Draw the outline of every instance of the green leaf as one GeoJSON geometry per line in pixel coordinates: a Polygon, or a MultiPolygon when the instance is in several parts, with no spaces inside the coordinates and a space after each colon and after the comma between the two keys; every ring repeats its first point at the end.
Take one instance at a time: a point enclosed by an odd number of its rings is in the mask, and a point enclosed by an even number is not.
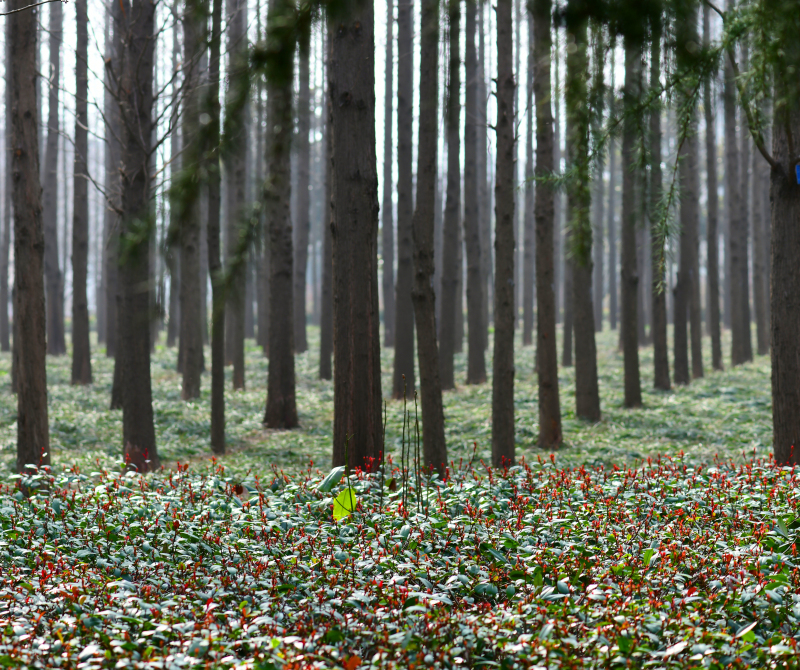
{"type": "Polygon", "coordinates": [[[333,516],[336,521],[339,521],[351,515],[356,508],[357,500],[355,493],[352,488],[347,488],[338,494],[333,503],[333,516]]]}
{"type": "Polygon", "coordinates": [[[345,471],[344,466],[339,466],[332,469],[328,475],[323,480],[318,487],[319,492],[329,492],[340,482],[344,475],[345,471]]]}

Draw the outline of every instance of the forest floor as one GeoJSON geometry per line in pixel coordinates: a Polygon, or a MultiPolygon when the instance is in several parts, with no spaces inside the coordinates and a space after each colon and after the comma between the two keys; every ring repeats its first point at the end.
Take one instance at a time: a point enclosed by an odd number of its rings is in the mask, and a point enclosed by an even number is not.
{"type": "MultiPolygon", "coordinates": [[[[686,463],[709,463],[716,458],[740,460],[771,453],[770,357],[757,357],[753,363],[720,372],[711,372],[709,342],[705,337],[706,377],[668,393],[652,390],[652,347],[640,348],[644,408],[636,410],[623,409],[623,360],[617,346],[618,330],[598,333],[598,357],[603,421],[592,425],[574,417],[574,368],[559,368],[566,445],[554,456],[561,466],[584,464],[632,465],[659,454],[676,456],[683,452],[686,463]]],[[[273,466],[294,473],[312,463],[325,471],[329,468],[333,414],[333,382],[318,380],[318,329],[310,327],[310,351],[296,356],[298,410],[301,427],[291,431],[266,431],[261,425],[265,405],[268,363],[252,340],[247,341],[246,392],[232,392],[229,367],[226,371],[226,410],[228,454],[221,459],[229,471],[263,473],[273,466]]],[[[87,388],[70,386],[70,356],[48,357],[49,415],[53,463],[64,465],[79,464],[82,470],[117,469],[121,462],[121,412],[108,410],[114,362],[95,346],[93,357],[94,384],[87,388]]],[[[204,373],[201,400],[184,403],[180,398],[181,379],[175,368],[177,349],[164,347],[163,336],[151,360],[158,451],[165,465],[209,460],[209,373],[204,373]]],[[[457,463],[475,457],[489,461],[491,452],[491,382],[478,386],[466,386],[466,354],[455,355],[457,390],[444,393],[449,458],[457,463]]],[[[518,347],[516,353],[516,426],[517,456],[529,461],[549,455],[535,447],[538,425],[536,380],[533,347],[518,347]]],[[[9,469],[14,466],[16,399],[9,391],[11,354],[0,354],[0,461],[9,469]]],[[[386,455],[399,452],[402,426],[402,401],[387,400],[386,455]]],[[[391,388],[393,349],[382,349],[383,393],[391,388]]],[[[487,366],[491,374],[491,349],[487,350],[487,366]]],[[[414,402],[411,396],[406,405],[414,415],[414,402]]],[[[723,341],[723,351],[729,352],[729,338],[723,341]]]]}

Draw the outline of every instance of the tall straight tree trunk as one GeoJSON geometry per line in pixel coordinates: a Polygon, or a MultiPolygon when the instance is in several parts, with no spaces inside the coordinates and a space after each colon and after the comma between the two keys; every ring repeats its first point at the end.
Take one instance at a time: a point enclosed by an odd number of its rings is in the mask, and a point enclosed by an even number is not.
{"type": "Polygon", "coordinates": [[[486,60],[484,13],[484,3],[480,3],[478,9],[478,30],[479,36],[477,86],[478,105],[477,126],[477,139],[478,143],[477,158],[477,170],[479,201],[479,225],[481,245],[481,270],[483,293],[483,316],[481,324],[481,337],[484,348],[488,348],[488,331],[493,299],[493,262],[491,238],[491,207],[490,178],[488,172],[488,99],[485,68],[486,60]]]}
{"type": "MultiPolygon", "coordinates": [[[[636,226],[637,220],[634,163],[635,159],[636,121],[627,113],[623,128],[621,164],[622,172],[621,262],[621,321],[620,325],[624,364],[624,406],[628,408],[640,407],[642,403],[638,347],[637,320],[637,289],[639,280],[636,259],[636,226]]],[[[631,110],[641,96],[641,61],[640,46],[627,37],[625,43],[625,78],[623,101],[625,111],[631,110]]]]}
{"type": "Polygon", "coordinates": [[[482,276],[482,254],[480,234],[480,211],[478,166],[480,161],[478,133],[486,131],[479,126],[479,88],[476,43],[477,15],[478,7],[477,0],[466,0],[466,40],[465,61],[466,87],[464,141],[465,145],[464,190],[464,234],[467,263],[467,311],[468,327],[467,384],[480,384],[486,381],[484,321],[483,317],[485,286],[482,276]]]}
{"type": "MultiPolygon", "coordinates": [[[[652,264],[651,300],[652,308],[652,322],[651,331],[653,343],[654,371],[654,388],[662,390],[671,390],[668,354],[667,327],[667,309],[666,304],[667,290],[665,273],[667,260],[665,247],[666,237],[660,229],[660,215],[659,204],[662,194],[661,146],[662,142],[661,121],[662,109],[660,103],[650,113],[650,134],[649,138],[651,163],[650,169],[649,210],[651,233],[650,240],[652,264]]],[[[650,66],[650,91],[659,90],[661,73],[661,26],[660,22],[653,27],[650,66]]]]}
{"type": "Polygon", "coordinates": [[[525,187],[523,228],[523,243],[524,251],[522,259],[523,269],[522,277],[523,323],[523,346],[532,345],[533,325],[535,234],[533,143],[533,119],[535,112],[533,105],[534,73],[535,66],[533,13],[528,13],[528,41],[527,88],[526,110],[527,122],[526,132],[525,187]]]}
{"type": "MultiPolygon", "coordinates": [[[[333,301],[332,234],[333,216],[332,197],[333,175],[333,153],[332,106],[329,88],[330,84],[329,75],[326,75],[325,118],[325,199],[323,203],[323,237],[320,336],[320,352],[319,375],[321,379],[332,380],[333,329],[333,301]]],[[[327,55],[326,74],[330,69],[330,41],[327,45],[328,50],[327,55]]]]}
{"type": "Polygon", "coordinates": [[[302,353],[308,349],[306,330],[306,276],[308,261],[308,251],[310,228],[309,196],[310,174],[310,146],[309,142],[310,116],[309,64],[310,54],[310,35],[305,35],[299,46],[299,89],[297,99],[297,174],[296,217],[294,229],[294,316],[295,352],[302,353]]]}
{"type": "Polygon", "coordinates": [[[50,4],[49,37],[49,49],[50,53],[47,136],[44,161],[43,188],[43,217],[45,240],[45,271],[47,294],[47,348],[49,354],[60,355],[67,353],[64,338],[63,315],[60,311],[62,274],[59,265],[57,221],[59,200],[57,167],[58,163],[59,125],[60,55],[62,37],[63,10],[60,1],[50,4]]]}
{"type": "MultiPolygon", "coordinates": [[[[704,82],[703,102],[704,108],[707,169],[706,175],[707,193],[707,262],[706,266],[707,280],[707,319],[712,351],[712,369],[723,370],[721,339],[720,316],[719,267],[719,245],[718,222],[719,217],[716,128],[714,85],[716,77],[710,76],[704,82]]],[[[710,44],[710,7],[703,5],[703,38],[705,46],[710,44]]]]}
{"type": "MultiPolygon", "coordinates": [[[[121,0],[122,22],[118,26],[123,52],[116,96],[119,103],[121,118],[121,195],[122,211],[121,236],[140,237],[141,222],[150,216],[150,178],[148,167],[151,152],[154,56],[155,5],[145,0],[121,0]]],[[[127,245],[121,252],[118,278],[121,296],[118,317],[122,396],[124,457],[127,465],[143,473],[160,467],[155,437],[150,370],[150,331],[149,292],[141,289],[149,283],[149,241],[146,236],[140,242],[127,245]]]]}
{"type": "Polygon", "coordinates": [[[412,394],[415,388],[414,347],[415,313],[412,301],[413,269],[413,236],[412,219],[413,215],[412,154],[413,90],[413,60],[414,56],[412,4],[410,0],[398,0],[398,96],[397,100],[398,134],[397,150],[398,154],[397,211],[397,275],[395,287],[395,350],[394,354],[392,398],[403,398],[404,394],[412,394]]]}
{"type": "Polygon", "coordinates": [[[757,341],[757,355],[766,355],[769,351],[768,307],[769,301],[769,285],[767,277],[766,267],[768,260],[768,250],[766,244],[765,226],[768,225],[764,213],[764,201],[768,196],[768,191],[765,192],[763,174],[768,165],[758,151],[752,151],[752,176],[751,183],[752,193],[753,267],[753,288],[757,341]]]}
{"type": "MultiPolygon", "coordinates": [[[[226,193],[227,204],[226,213],[227,221],[225,225],[228,263],[235,266],[226,312],[226,357],[233,365],[233,390],[245,389],[244,332],[244,315],[246,262],[236,263],[233,257],[238,252],[240,231],[244,223],[247,162],[247,114],[245,109],[239,107],[233,119],[226,119],[226,126],[231,129],[230,148],[225,161],[226,193]]],[[[238,93],[235,79],[247,67],[247,3],[243,0],[227,0],[228,27],[229,78],[231,82],[228,92],[229,99],[233,100],[238,93]]],[[[289,288],[289,300],[293,294],[289,288]]]]}
{"type": "MultiPolygon", "coordinates": [[[[751,330],[750,289],[750,242],[751,218],[750,188],[751,140],[746,114],[740,105],[739,112],[739,122],[741,134],[740,161],[740,174],[741,182],[740,191],[741,205],[740,233],[743,251],[740,267],[741,276],[737,280],[737,285],[744,296],[741,301],[741,322],[740,326],[745,360],[753,361],[751,330]]],[[[744,72],[749,70],[749,50],[747,38],[744,38],[740,44],[741,68],[744,72]]]]}
{"type": "Polygon", "coordinates": [[[414,266],[413,299],[419,356],[420,382],[423,430],[423,446],[425,466],[436,469],[441,475],[447,465],[447,454],[444,431],[444,420],[436,334],[435,307],[435,295],[433,286],[434,264],[434,215],[438,149],[437,132],[439,5],[438,0],[422,0],[420,54],[418,167],[415,210],[412,222],[414,266]]]}
{"type": "MultiPolygon", "coordinates": [[[[293,275],[292,231],[290,208],[291,196],[291,140],[293,129],[292,88],[294,76],[293,58],[288,60],[268,83],[269,137],[267,149],[268,171],[265,197],[267,218],[270,230],[270,312],[268,393],[264,421],[265,426],[271,428],[292,428],[298,425],[295,388],[293,297],[292,291],[293,275]]],[[[269,0],[268,31],[277,30],[295,5],[290,0],[269,0]]]]}
{"type": "Polygon", "coordinates": [[[89,332],[89,315],[87,295],[88,256],[89,246],[88,155],[88,31],[87,0],[76,0],[76,108],[74,149],[72,253],[73,286],[72,305],[72,384],[91,384],[92,378],[89,332]]]}
{"type": "MultiPolygon", "coordinates": [[[[609,305],[609,324],[612,331],[617,329],[618,305],[617,272],[617,244],[616,221],[616,177],[617,173],[616,164],[617,153],[615,141],[612,137],[609,141],[609,186],[607,224],[608,256],[608,283],[609,305]]],[[[611,84],[609,95],[609,114],[613,115],[616,109],[615,92],[615,70],[612,65],[611,84]]],[[[611,57],[614,64],[614,51],[612,42],[611,57]]]]}
{"type": "MultiPolygon", "coordinates": [[[[554,246],[553,250],[555,261],[556,320],[559,324],[563,318],[562,310],[566,269],[562,253],[562,231],[561,227],[562,211],[562,194],[560,189],[555,192],[554,199],[554,246]]],[[[554,84],[552,93],[554,106],[554,169],[557,173],[561,172],[562,151],[561,146],[561,122],[560,101],[561,87],[559,71],[560,55],[558,29],[554,27],[555,47],[552,56],[554,68],[554,84]]]]}
{"type": "MultiPolygon", "coordinates": [[[[604,253],[604,158],[602,154],[598,157],[594,182],[594,192],[592,196],[593,212],[593,254],[594,270],[592,279],[593,291],[594,325],[596,332],[602,332],[603,328],[604,253]]],[[[605,45],[601,27],[596,23],[592,31],[594,69],[592,97],[596,102],[598,108],[595,112],[599,118],[595,121],[598,132],[602,130],[603,96],[604,81],[603,72],[605,61],[605,45]]]]}
{"type": "Polygon", "coordinates": [[[333,206],[334,373],[334,431],[333,464],[368,469],[373,461],[381,456],[382,436],[378,261],[378,186],[375,132],[374,25],[374,3],[367,1],[351,8],[329,27],[331,40],[330,97],[342,103],[332,105],[333,154],[332,196],[333,206]]]}
{"type": "MultiPolygon", "coordinates": [[[[536,232],[537,361],[539,413],[539,429],[538,446],[553,450],[561,444],[562,438],[556,342],[556,306],[554,282],[553,232],[554,228],[554,195],[552,186],[542,179],[536,182],[535,206],[536,232]]],[[[542,178],[553,171],[553,146],[554,142],[550,72],[551,44],[551,0],[535,0],[532,4],[534,36],[533,43],[533,63],[535,70],[533,81],[536,109],[536,175],[542,178]]]]}
{"type": "MultiPolygon", "coordinates": [[[[567,32],[576,48],[568,50],[566,83],[567,136],[569,160],[577,176],[568,186],[569,229],[569,250],[572,256],[575,353],[576,416],[595,423],[601,419],[598,379],[594,318],[592,299],[592,270],[591,183],[589,165],[589,134],[590,116],[587,84],[589,76],[586,20],[570,18],[567,22],[567,32]]],[[[568,10],[575,8],[575,0],[569,0],[568,10]]]]}
{"type": "MultiPolygon", "coordinates": [[[[182,60],[180,50],[179,29],[180,17],[178,11],[178,0],[175,0],[172,10],[173,16],[172,67],[174,86],[175,90],[173,94],[173,114],[171,120],[173,130],[170,135],[170,166],[172,179],[176,179],[181,169],[180,138],[178,123],[179,102],[178,71],[182,60]]],[[[180,333],[180,248],[178,244],[169,245],[166,254],[166,263],[170,275],[168,320],[167,331],[167,347],[174,347],[180,333]]],[[[179,225],[176,209],[171,206],[169,226],[174,230],[179,230],[179,225]]],[[[180,373],[183,346],[181,342],[177,368],[180,373]]]]}
{"type": "Polygon", "coordinates": [[[455,385],[453,365],[456,335],[456,308],[461,306],[461,301],[456,299],[460,275],[459,253],[460,249],[459,222],[461,206],[460,127],[460,0],[448,0],[449,32],[449,82],[447,91],[445,115],[447,150],[447,189],[443,231],[442,275],[440,339],[439,360],[442,390],[454,389],[455,385]]]}
{"type": "Polygon", "coordinates": [[[395,339],[395,315],[394,258],[394,233],[393,200],[392,195],[394,190],[393,177],[393,88],[394,83],[393,78],[394,4],[393,0],[387,0],[387,34],[385,64],[385,89],[384,108],[385,112],[382,211],[382,290],[384,310],[384,346],[393,348],[395,339]]]}
{"type": "Polygon", "coordinates": [[[3,228],[0,243],[0,349],[5,352],[10,351],[9,290],[8,280],[11,233],[11,228],[14,224],[12,216],[13,184],[12,163],[12,144],[11,100],[10,67],[12,60],[10,48],[11,39],[6,36],[5,45],[5,95],[4,99],[6,112],[4,127],[5,132],[4,139],[4,165],[5,169],[4,178],[3,228]]]}
{"type": "MultiPolygon", "coordinates": [[[[106,357],[115,358],[115,379],[118,375],[116,370],[117,334],[118,263],[120,191],[120,130],[119,108],[114,96],[115,86],[112,79],[121,69],[121,41],[118,37],[118,31],[122,30],[119,3],[112,3],[107,10],[109,15],[109,26],[106,33],[105,52],[104,93],[105,137],[104,148],[105,186],[107,201],[104,208],[103,239],[103,267],[105,295],[100,298],[105,300],[105,329],[106,357]]],[[[112,400],[112,408],[121,409],[121,401],[115,404],[112,400]]]]}
{"type": "Polygon", "coordinates": [[[493,360],[492,415],[492,462],[496,467],[515,463],[514,391],[514,217],[514,166],[515,146],[514,108],[515,84],[512,59],[513,47],[511,0],[498,0],[496,12],[497,22],[497,120],[496,124],[497,150],[495,189],[495,248],[496,260],[494,294],[494,320],[495,326],[493,360]]]}
{"type": "Polygon", "coordinates": [[[27,8],[28,0],[8,0],[7,9],[12,12],[6,19],[6,35],[10,58],[7,62],[7,83],[11,105],[7,117],[11,125],[11,143],[15,150],[10,154],[13,179],[15,282],[14,295],[14,356],[16,360],[17,422],[17,451],[16,470],[20,473],[39,466],[50,464],[46,372],[46,328],[43,249],[42,194],[39,167],[38,117],[36,91],[37,14],[27,8]]]}

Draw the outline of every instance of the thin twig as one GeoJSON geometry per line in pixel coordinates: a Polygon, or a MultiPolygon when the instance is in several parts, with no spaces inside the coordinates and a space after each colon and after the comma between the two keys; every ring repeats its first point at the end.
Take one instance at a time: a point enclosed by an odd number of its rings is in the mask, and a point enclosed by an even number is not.
{"type": "Polygon", "coordinates": [[[41,2],[35,3],[27,6],[6,12],[0,12],[0,16],[6,16],[10,15],[30,9],[46,4],[54,2],[64,2],[65,5],[67,0],[44,0],[41,2]]]}

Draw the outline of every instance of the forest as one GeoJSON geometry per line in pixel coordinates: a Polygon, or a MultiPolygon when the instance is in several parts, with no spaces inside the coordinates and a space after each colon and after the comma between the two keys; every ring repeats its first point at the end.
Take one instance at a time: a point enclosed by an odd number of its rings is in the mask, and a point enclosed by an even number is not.
{"type": "Polygon", "coordinates": [[[0,665],[10,668],[234,668],[245,670],[393,668],[800,668],[800,493],[800,200],[800,2],[796,0],[125,0],[8,0],[1,4],[3,53],[0,184],[0,665]]]}

